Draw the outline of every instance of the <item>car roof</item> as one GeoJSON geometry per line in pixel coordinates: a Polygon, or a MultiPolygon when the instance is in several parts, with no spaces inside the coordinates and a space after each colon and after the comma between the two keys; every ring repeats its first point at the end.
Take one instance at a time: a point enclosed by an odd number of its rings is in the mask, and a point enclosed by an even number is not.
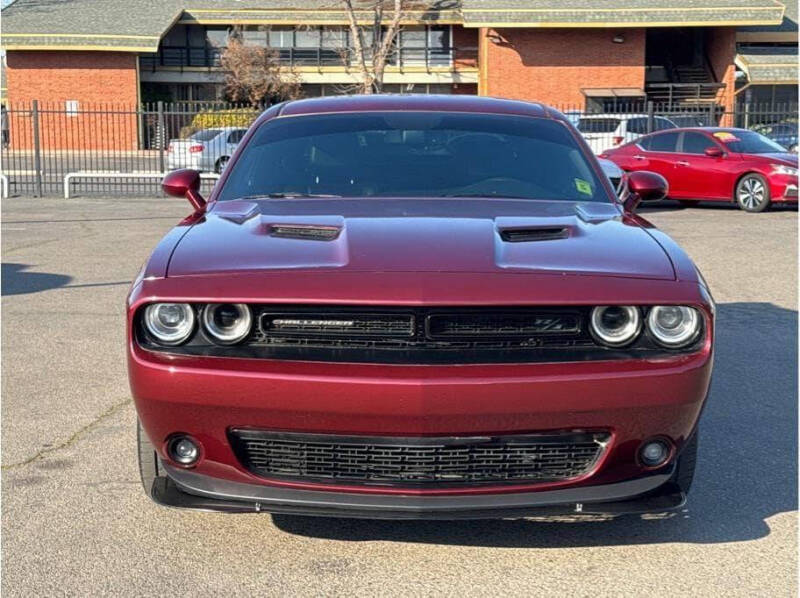
{"type": "Polygon", "coordinates": [[[695,132],[705,132],[711,134],[715,132],[752,132],[747,129],[731,127],[716,127],[704,126],[702,127],[681,127],[657,131],[649,134],[654,134],[671,133],[688,131],[695,132]]]}
{"type": "Polygon", "coordinates": [[[378,94],[370,95],[335,96],[288,101],[279,108],[278,116],[292,116],[331,113],[391,111],[426,111],[461,112],[517,115],[555,119],[569,122],[560,112],[548,106],[538,103],[478,96],[422,94],[378,94]]]}
{"type": "MultiPolygon", "coordinates": [[[[647,118],[650,116],[647,114],[627,113],[621,114],[608,113],[604,114],[586,114],[581,116],[582,119],[599,119],[616,118],[621,120],[625,119],[638,118],[647,118]]],[[[659,118],[663,118],[667,119],[668,117],[663,116],[659,115],[654,115],[654,117],[659,118]]]]}

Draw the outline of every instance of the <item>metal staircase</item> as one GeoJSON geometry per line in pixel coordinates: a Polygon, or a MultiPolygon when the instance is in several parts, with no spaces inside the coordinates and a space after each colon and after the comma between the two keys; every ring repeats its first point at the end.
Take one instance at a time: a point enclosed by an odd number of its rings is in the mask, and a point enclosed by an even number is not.
{"type": "Polygon", "coordinates": [[[708,68],[701,66],[686,65],[676,66],[671,65],[666,69],[670,76],[671,82],[647,82],[646,88],[647,99],[657,105],[665,106],[669,109],[677,109],[711,104],[715,102],[720,89],[724,88],[724,83],[715,82],[708,68]]]}

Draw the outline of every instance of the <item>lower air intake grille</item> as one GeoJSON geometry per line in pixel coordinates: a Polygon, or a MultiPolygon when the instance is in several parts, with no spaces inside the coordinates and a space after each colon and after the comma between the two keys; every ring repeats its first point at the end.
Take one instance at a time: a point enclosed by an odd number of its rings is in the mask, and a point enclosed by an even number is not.
{"type": "Polygon", "coordinates": [[[588,472],[600,457],[608,438],[606,433],[578,433],[493,437],[474,437],[420,438],[347,436],[287,433],[239,429],[229,432],[231,444],[242,465],[253,474],[267,478],[329,483],[425,487],[558,481],[572,479],[588,472]]]}

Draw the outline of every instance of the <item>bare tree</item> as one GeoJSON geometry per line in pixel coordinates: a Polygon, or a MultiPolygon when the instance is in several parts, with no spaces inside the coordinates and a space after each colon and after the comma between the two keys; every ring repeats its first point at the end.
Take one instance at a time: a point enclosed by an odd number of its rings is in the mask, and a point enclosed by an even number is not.
{"type": "Polygon", "coordinates": [[[273,102],[300,97],[302,93],[299,77],[294,71],[280,63],[278,52],[271,48],[245,45],[240,36],[235,33],[229,38],[227,47],[221,54],[220,63],[225,73],[225,92],[232,101],[243,102],[256,106],[264,102],[273,102]]]}
{"type": "Polygon", "coordinates": [[[360,80],[357,86],[358,91],[365,94],[380,93],[382,89],[385,69],[395,50],[395,43],[409,0],[337,0],[343,7],[347,15],[349,26],[353,55],[359,74],[360,80]],[[390,7],[389,15],[385,15],[387,7],[390,7]],[[362,15],[370,15],[366,20],[362,15]]]}

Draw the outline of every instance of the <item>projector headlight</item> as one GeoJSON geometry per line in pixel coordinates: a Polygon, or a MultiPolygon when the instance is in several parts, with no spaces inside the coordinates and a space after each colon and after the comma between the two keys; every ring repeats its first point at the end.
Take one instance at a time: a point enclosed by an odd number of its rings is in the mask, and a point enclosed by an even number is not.
{"type": "Polygon", "coordinates": [[[656,306],[650,309],[647,320],[647,328],[657,342],[665,347],[677,348],[689,345],[697,339],[701,328],[701,316],[696,309],[685,306],[656,306]]]}
{"type": "Polygon", "coordinates": [[[221,344],[234,344],[244,339],[251,331],[252,314],[248,305],[242,304],[218,303],[216,304],[209,304],[204,308],[202,317],[204,328],[215,341],[221,344]]]}
{"type": "Polygon", "coordinates": [[[633,342],[640,332],[642,324],[639,308],[632,306],[599,306],[592,309],[590,321],[590,329],[595,338],[605,345],[613,347],[620,347],[633,342]]]}
{"type": "Polygon", "coordinates": [[[178,345],[188,339],[194,329],[195,319],[194,311],[190,305],[185,303],[155,303],[145,307],[144,318],[144,323],[147,330],[161,345],[178,345]]]}

